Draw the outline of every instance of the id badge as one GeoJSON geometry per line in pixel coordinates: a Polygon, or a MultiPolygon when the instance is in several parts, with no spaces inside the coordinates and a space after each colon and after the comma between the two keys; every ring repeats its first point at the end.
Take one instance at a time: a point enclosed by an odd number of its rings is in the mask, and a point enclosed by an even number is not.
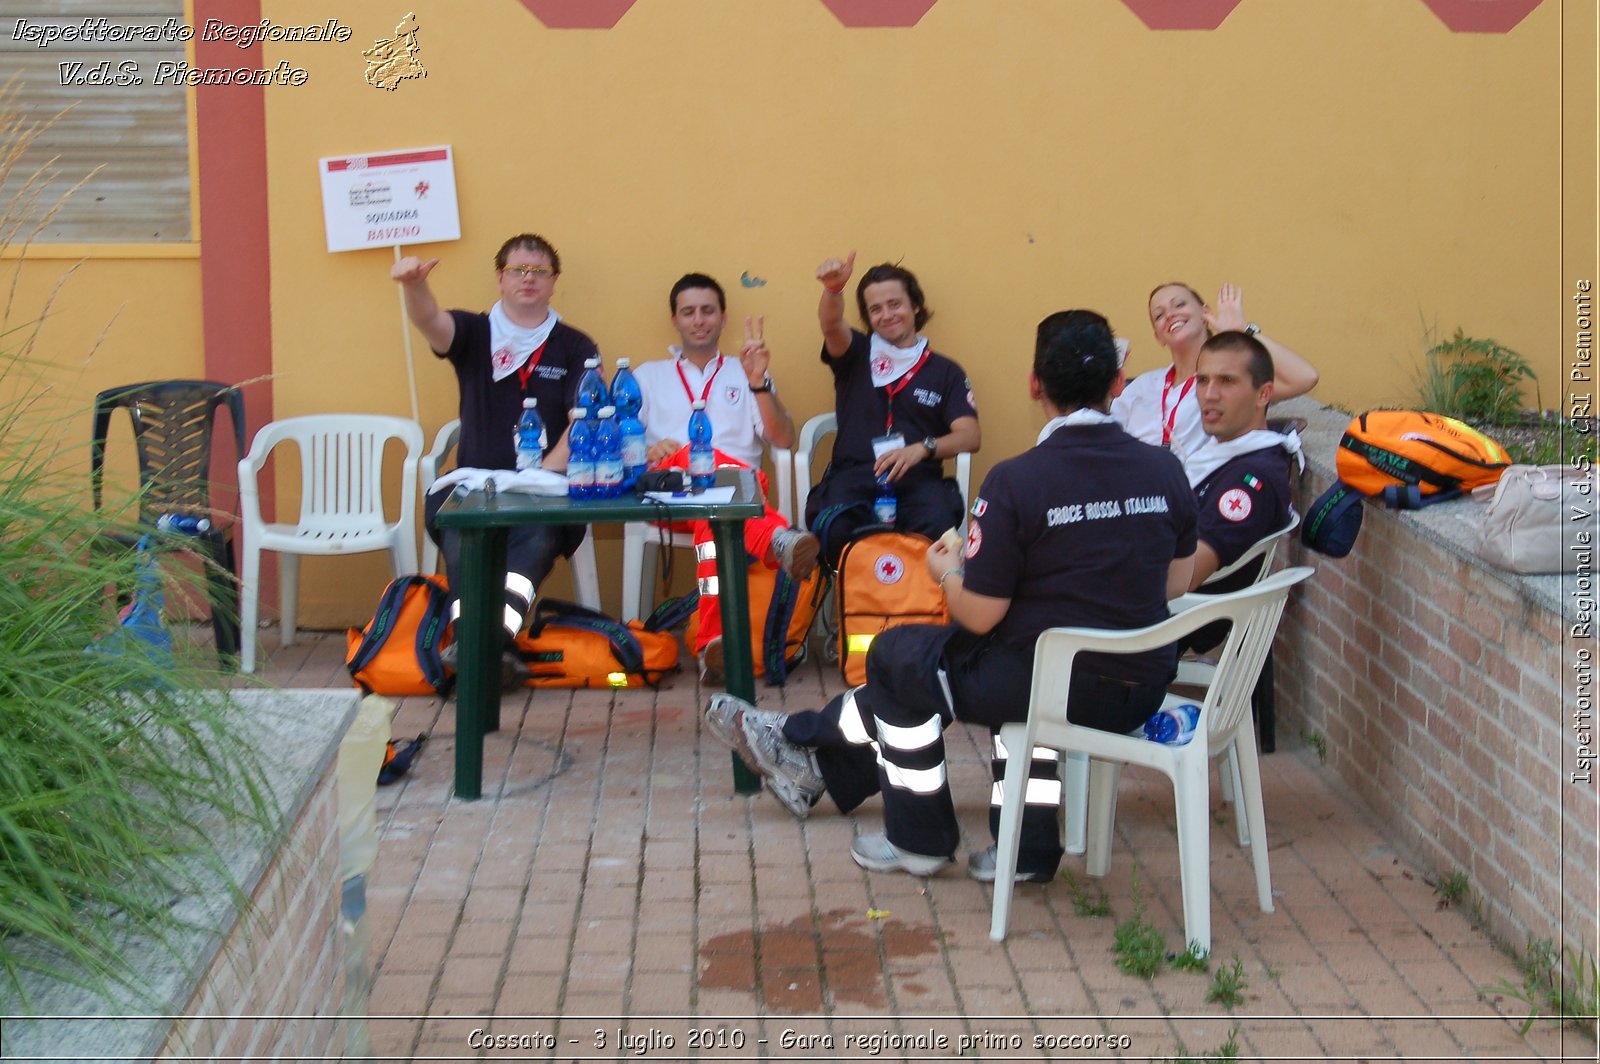
{"type": "Polygon", "coordinates": [[[903,434],[890,434],[875,438],[871,441],[875,460],[880,459],[886,454],[906,446],[903,434]]]}

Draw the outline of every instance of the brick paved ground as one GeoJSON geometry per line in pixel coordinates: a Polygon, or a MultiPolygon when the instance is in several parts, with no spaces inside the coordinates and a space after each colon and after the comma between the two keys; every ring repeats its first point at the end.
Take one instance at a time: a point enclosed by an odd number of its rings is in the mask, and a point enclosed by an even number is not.
{"type": "MultiPolygon", "coordinates": [[[[1162,776],[1124,771],[1111,873],[1103,882],[1083,877],[1081,857],[1063,863],[1091,897],[1104,887],[1115,916],[1077,916],[1069,881],[1018,887],[1008,942],[988,941],[990,891],[954,869],[929,879],[863,873],[846,853],[853,833],[882,829],[875,801],[849,819],[821,810],[799,823],[768,795],[734,795],[728,754],[701,726],[702,697],[692,675],[680,675],[658,692],[527,692],[504,702],[501,731],[487,739],[483,801],[452,799],[454,704],[412,697],[399,702],[394,733],[433,737],[408,779],[379,793],[381,851],[369,881],[372,1041],[380,1059],[773,1058],[943,1059],[1158,1058],[1216,1050],[1235,1031],[1241,1059],[1596,1059],[1593,1040],[1543,1024],[1519,1037],[1520,1003],[1484,993],[1486,986],[1520,980],[1512,963],[1456,908],[1442,908],[1425,872],[1386,846],[1382,827],[1346,797],[1297,738],[1262,760],[1276,912],[1258,912],[1248,857],[1236,845],[1231,809],[1213,796],[1213,971],[1239,958],[1245,1001],[1231,1010],[1206,1000],[1210,976],[1168,969],[1149,981],[1119,973],[1111,949],[1115,922],[1128,917],[1135,868],[1152,925],[1177,949],[1182,930],[1171,790],[1162,776]],[[1126,1038],[1126,1047],[1071,1048],[1070,1037],[1126,1038]],[[471,1049],[475,1031],[506,1040],[504,1048],[471,1049]]],[[[299,646],[280,649],[269,632],[264,678],[287,687],[344,686],[342,634],[305,633],[299,646]]],[[[987,844],[987,738],[958,725],[949,736],[952,784],[967,841],[987,844]]],[[[818,706],[839,687],[834,673],[809,665],[783,690],[763,687],[762,704],[793,710],[818,706]]]]}

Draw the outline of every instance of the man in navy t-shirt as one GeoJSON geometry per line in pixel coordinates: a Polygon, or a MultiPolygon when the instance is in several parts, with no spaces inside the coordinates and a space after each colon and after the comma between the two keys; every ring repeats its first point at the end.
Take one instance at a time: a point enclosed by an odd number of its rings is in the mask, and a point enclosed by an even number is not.
{"type": "MultiPolygon", "coordinates": [[[[1122,375],[1111,331],[1103,316],[1079,309],[1051,315],[1039,327],[1029,389],[1049,417],[1035,447],[994,467],[972,505],[968,539],[959,554],[937,541],[927,553],[928,570],[946,591],[952,626],[907,625],[884,632],[870,645],[866,683],[833,700],[823,711],[787,715],[758,710],[723,694],[711,699],[707,725],[771,782],[773,793],[801,817],[824,792],[847,812],[876,792],[883,796],[886,833],[857,837],[851,856],[868,870],[931,874],[949,863],[960,838],[946,776],[942,730],[955,720],[998,727],[1027,717],[1036,637],[1044,629],[1067,625],[1131,630],[1164,620],[1167,601],[1187,588],[1196,544],[1194,499],[1176,456],[1128,436],[1107,412],[1113,387],[1122,375]]],[[[1083,654],[1076,662],[1069,692],[1069,719],[1084,725],[1124,733],[1156,711],[1175,672],[1176,651],[1169,647],[1130,655],[1083,654]]],[[[1052,762],[1030,782],[1018,867],[1021,879],[1052,879],[1062,853],[1055,818],[1060,796],[1052,762]]],[[[973,853],[968,872],[986,882],[995,878],[994,849],[973,853]]]]}
{"type": "Polygon", "coordinates": [[[838,427],[830,465],[806,502],[806,526],[817,531],[823,514],[831,509],[837,514],[822,527],[827,563],[837,565],[839,552],[858,528],[876,521],[871,509],[880,476],[887,479],[897,499],[896,528],[936,538],[961,522],[962,501],[955,481],[944,476],[943,459],[980,449],[981,435],[970,384],[959,364],[932,351],[920,330],[930,317],[919,282],[911,272],[888,262],[868,269],[856,287],[859,316],[873,330],[870,336],[845,324],[843,291],[852,274],[855,252],[845,260],[829,259],[816,272],[823,287],[818,313],[824,341],[821,357],[833,373],[838,427]]]}
{"type": "MultiPolygon", "coordinates": [[[[1206,438],[1185,460],[1186,473],[1194,489],[1198,505],[1199,541],[1189,589],[1197,590],[1219,570],[1231,565],[1255,544],[1288,524],[1291,506],[1290,463],[1301,455],[1298,435],[1270,432],[1265,415],[1275,387],[1273,363],[1267,348],[1254,337],[1239,331],[1226,331],[1208,338],[1198,355],[1195,392],[1206,438]]],[[[1208,650],[1220,643],[1227,630],[1226,621],[1193,632],[1181,642],[1184,649],[1208,650]]],[[[1208,594],[1235,591],[1255,581],[1253,565],[1203,588],[1208,594]]]]}
{"type": "MultiPolygon", "coordinates": [[[[543,461],[544,468],[565,471],[568,453],[567,426],[585,360],[599,353],[589,336],[566,324],[549,303],[561,271],[559,253],[540,235],[521,234],[506,241],[494,257],[500,297],[488,313],[441,309],[426,280],[440,260],[404,257],[393,265],[390,276],[401,285],[408,317],[427,340],[436,356],[449,361],[456,373],[460,395],[459,467],[498,470],[515,470],[515,430],[526,398],[534,398],[551,445],[543,461]]],[[[504,680],[511,685],[527,674],[509,643],[525,623],[538,587],[558,556],[570,556],[585,536],[585,526],[539,526],[513,527],[508,538],[504,622],[508,647],[503,657],[504,680]]],[[[458,572],[459,536],[453,529],[438,529],[434,516],[451,489],[446,488],[427,494],[424,526],[443,551],[452,588],[451,618],[460,612],[453,590],[458,572]]]]}

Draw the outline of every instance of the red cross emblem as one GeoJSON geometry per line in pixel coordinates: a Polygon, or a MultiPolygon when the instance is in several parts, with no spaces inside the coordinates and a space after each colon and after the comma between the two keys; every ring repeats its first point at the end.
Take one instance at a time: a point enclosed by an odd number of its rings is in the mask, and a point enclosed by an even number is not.
{"type": "Polygon", "coordinates": [[[1252,509],[1252,502],[1248,493],[1240,488],[1229,489],[1218,499],[1218,509],[1221,516],[1231,522],[1241,522],[1248,518],[1252,509]]]}
{"type": "Polygon", "coordinates": [[[880,378],[888,376],[893,367],[893,360],[887,355],[881,355],[873,360],[871,367],[872,374],[880,378]]]}
{"type": "Polygon", "coordinates": [[[886,584],[894,584],[904,575],[904,564],[901,559],[892,554],[886,554],[879,557],[875,565],[875,573],[880,582],[886,584]]]}
{"type": "Polygon", "coordinates": [[[430,187],[427,181],[419,181],[413,189],[418,199],[425,198],[428,192],[430,187]]]}
{"type": "Polygon", "coordinates": [[[514,353],[510,347],[506,346],[495,351],[492,355],[492,364],[495,369],[502,371],[508,368],[512,363],[514,359],[514,353]]]}

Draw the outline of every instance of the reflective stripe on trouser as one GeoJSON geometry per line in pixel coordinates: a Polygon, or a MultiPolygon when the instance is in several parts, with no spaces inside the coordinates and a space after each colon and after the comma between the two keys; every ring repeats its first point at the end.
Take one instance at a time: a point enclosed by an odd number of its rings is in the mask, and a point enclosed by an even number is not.
{"type": "MultiPolygon", "coordinates": [[[[524,625],[534,597],[531,583],[518,574],[508,572],[506,582],[506,602],[503,608],[502,624],[508,639],[514,639],[524,625]]],[[[454,599],[450,604],[449,618],[452,623],[459,618],[461,611],[460,599],[454,599]]]]}
{"type": "MultiPolygon", "coordinates": [[[[1053,818],[1062,801],[1062,790],[1058,771],[1060,754],[1053,749],[1035,746],[1031,754],[1028,777],[1024,793],[1025,814],[1036,809],[1053,818]]],[[[992,734],[992,762],[993,782],[991,790],[991,824],[997,829],[1002,802],[1003,784],[1009,753],[998,732],[992,734]]]]}
{"type": "Polygon", "coordinates": [[[889,630],[875,639],[868,657],[868,684],[840,695],[821,713],[822,721],[785,726],[785,735],[797,742],[807,730],[813,738],[835,741],[818,743],[817,759],[831,796],[846,812],[875,791],[883,796],[886,833],[893,844],[914,853],[932,856],[952,856],[960,839],[947,779],[943,731],[954,718],[941,667],[941,656],[952,629],[942,626],[910,625],[889,630]]]}
{"type": "MultiPolygon", "coordinates": [[[[696,557],[697,587],[699,591],[697,644],[693,649],[697,653],[722,632],[715,544],[709,522],[698,521],[693,524],[694,546],[696,557]]],[[[755,559],[765,559],[774,531],[787,527],[787,521],[768,505],[762,517],[749,519],[744,522],[744,542],[749,564],[755,559]]],[[[753,651],[760,656],[762,632],[752,627],[753,651]]]]}

